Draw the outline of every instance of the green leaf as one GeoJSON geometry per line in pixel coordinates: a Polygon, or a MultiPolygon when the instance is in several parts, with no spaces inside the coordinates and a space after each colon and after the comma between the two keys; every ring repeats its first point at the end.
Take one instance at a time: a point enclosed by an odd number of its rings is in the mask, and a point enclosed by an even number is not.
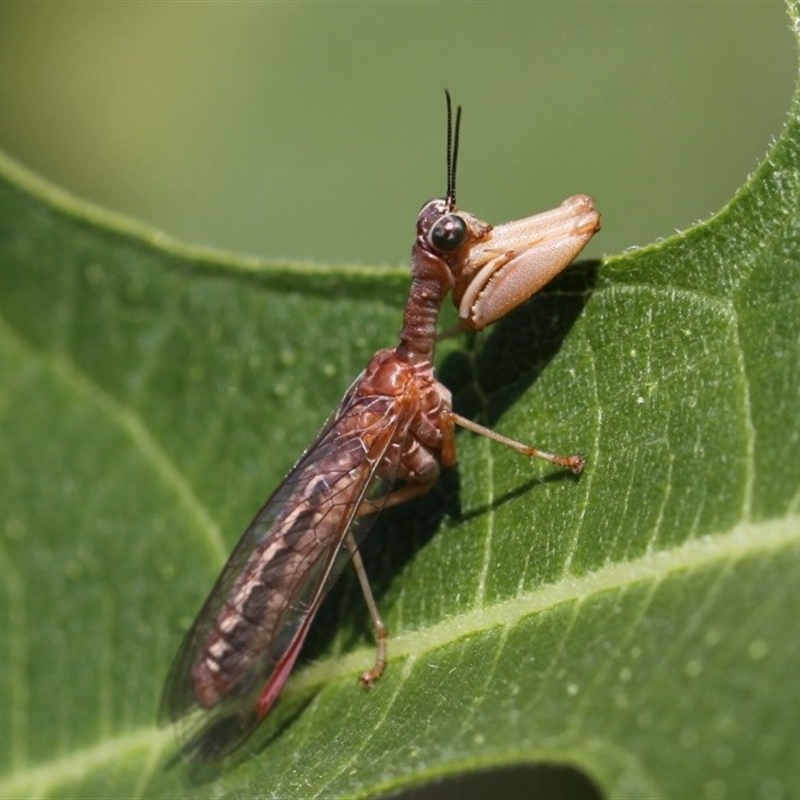
{"type": "MultiPolygon", "coordinates": [[[[798,761],[800,553],[800,221],[800,103],[795,99],[785,130],[764,163],[733,201],[714,218],[666,242],[569,273],[482,337],[442,347],[440,377],[454,389],[458,408],[508,435],[589,457],[587,472],[577,481],[469,434],[459,435],[460,465],[429,498],[383,514],[366,545],[365,558],[392,636],[388,672],[370,694],[355,679],[372,658],[369,625],[354,579],[344,578],[320,615],[306,660],[254,738],[229,761],[201,769],[174,762],[175,734],[154,727],[155,708],[170,658],[236,538],[376,348],[389,344],[399,322],[407,277],[398,272],[251,262],[187,248],[66,198],[5,160],[0,165],[0,455],[4,475],[0,485],[0,610],[0,796],[253,796],[374,795],[488,766],[552,763],[576,766],[612,796],[795,796],[800,790],[798,761]]],[[[800,6],[791,6],[792,24],[800,29],[800,6]]]]}

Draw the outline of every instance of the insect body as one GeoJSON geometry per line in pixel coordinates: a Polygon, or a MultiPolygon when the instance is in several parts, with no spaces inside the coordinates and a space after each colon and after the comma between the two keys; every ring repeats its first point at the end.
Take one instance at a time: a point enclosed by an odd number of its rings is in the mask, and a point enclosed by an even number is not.
{"type": "Polygon", "coordinates": [[[450,391],[436,380],[433,361],[438,315],[445,297],[452,291],[463,329],[479,330],[508,313],[568,265],[600,226],[591,198],[579,195],[542,214],[494,227],[455,207],[455,175],[460,109],[457,113],[454,139],[448,94],[447,196],[428,202],[419,212],[411,262],[412,280],[397,348],[379,351],[349,389],[335,414],[248,527],[184,640],[168,675],[160,708],[160,721],[188,720],[190,734],[183,752],[199,760],[223,756],[245,740],[274,704],[296,660],[322,599],[349,559],[354,563],[376,631],[378,646],[375,664],[359,678],[369,687],[385,670],[387,633],[375,604],[358,550],[358,542],[375,512],[430,490],[442,469],[456,464],[455,425],[461,426],[507,445],[528,456],[537,456],[580,473],[585,462],[580,455],[560,456],[510,440],[453,412],[450,391]]]}

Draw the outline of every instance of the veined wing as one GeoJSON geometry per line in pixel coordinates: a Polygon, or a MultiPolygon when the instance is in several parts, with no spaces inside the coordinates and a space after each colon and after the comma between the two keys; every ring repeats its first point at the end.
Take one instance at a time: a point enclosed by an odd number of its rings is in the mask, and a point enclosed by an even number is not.
{"type": "Polygon", "coordinates": [[[245,739],[275,701],[297,657],[312,620],[326,592],[348,560],[343,540],[380,469],[380,477],[391,481],[414,409],[385,395],[352,399],[347,395],[340,411],[326,426],[246,529],[182,644],[170,670],[162,697],[158,719],[163,723],[185,719],[188,740],[183,752],[203,759],[221,757],[245,739]]]}

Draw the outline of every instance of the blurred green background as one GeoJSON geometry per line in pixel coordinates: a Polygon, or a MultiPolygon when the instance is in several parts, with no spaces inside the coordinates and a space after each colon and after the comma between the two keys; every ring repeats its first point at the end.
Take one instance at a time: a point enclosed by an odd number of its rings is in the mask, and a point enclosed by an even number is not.
{"type": "Polygon", "coordinates": [[[12,3],[0,3],[0,146],[26,165],[82,197],[140,219],[186,241],[269,257],[287,257],[327,262],[400,265],[407,262],[418,207],[444,190],[444,86],[465,108],[459,178],[459,205],[494,223],[542,210],[579,191],[596,196],[605,225],[587,253],[611,253],[669,235],[717,210],[755,167],[783,122],[793,88],[796,58],[782,2],[563,2],[12,3]]]}

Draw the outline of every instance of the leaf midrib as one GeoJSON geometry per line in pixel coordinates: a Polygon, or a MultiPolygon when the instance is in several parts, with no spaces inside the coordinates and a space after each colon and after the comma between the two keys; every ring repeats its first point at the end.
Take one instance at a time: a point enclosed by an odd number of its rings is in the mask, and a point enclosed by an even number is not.
{"type": "MultiPolygon", "coordinates": [[[[769,552],[800,543],[800,516],[793,515],[758,523],[743,523],[724,533],[698,537],[670,549],[647,553],[635,559],[610,564],[580,576],[566,575],[559,580],[488,607],[478,608],[443,620],[426,628],[406,632],[390,638],[390,661],[419,657],[468,635],[482,633],[497,627],[511,627],[530,615],[550,610],[558,606],[616,590],[624,590],[638,584],[662,582],[672,574],[707,567],[769,552]]],[[[369,660],[371,651],[365,647],[342,656],[322,659],[303,669],[288,684],[287,691],[305,692],[308,687],[329,682],[359,672],[369,660]]]]}

